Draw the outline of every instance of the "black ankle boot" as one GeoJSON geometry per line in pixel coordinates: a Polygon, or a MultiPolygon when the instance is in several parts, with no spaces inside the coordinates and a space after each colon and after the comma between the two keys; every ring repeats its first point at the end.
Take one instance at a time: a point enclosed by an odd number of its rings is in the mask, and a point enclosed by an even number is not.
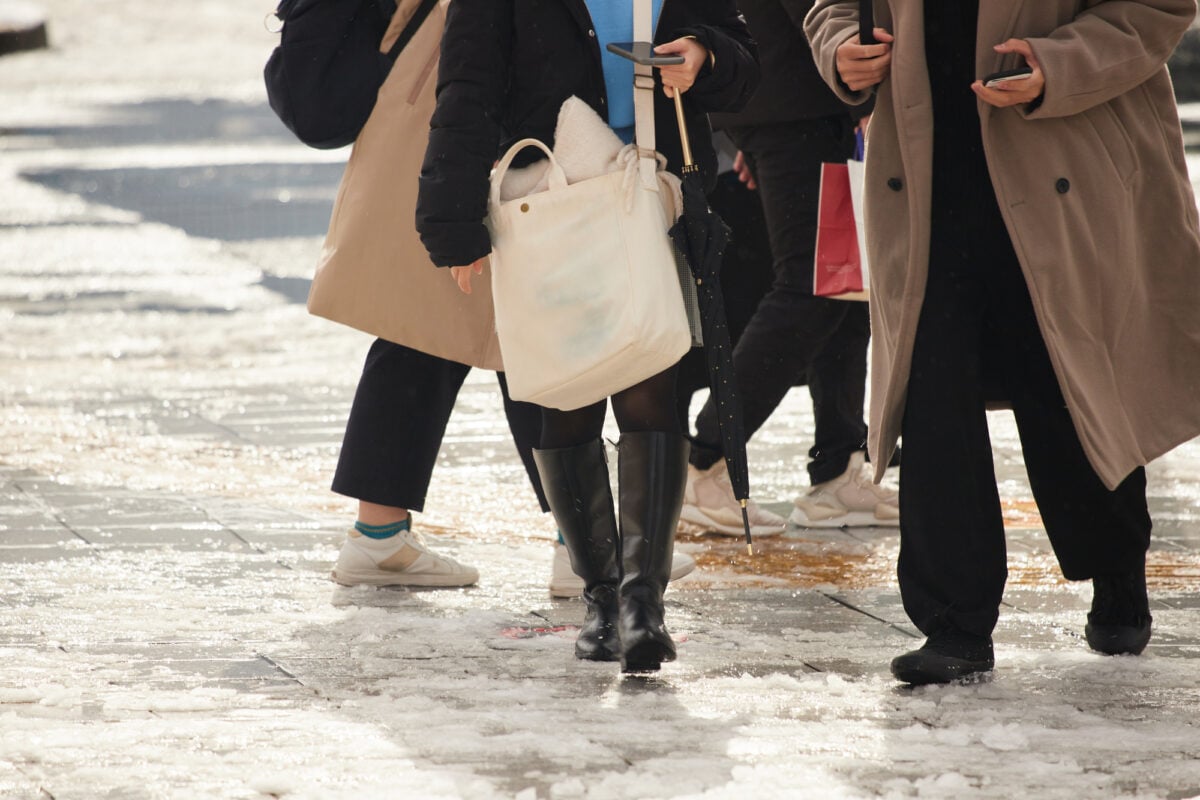
{"type": "Polygon", "coordinates": [[[620,640],[622,672],[658,671],[661,662],[674,660],[677,651],[664,623],[663,595],[669,579],[672,560],[674,535],[682,504],[686,480],[689,443],[682,435],[657,432],[623,434],[618,445],[618,461],[622,555],[622,579],[620,585],[618,631],[620,640]]]}
{"type": "Polygon", "coordinates": [[[933,633],[921,648],[897,657],[891,662],[891,671],[894,677],[903,682],[913,685],[942,684],[960,680],[969,676],[990,671],[994,668],[993,644],[990,637],[979,636],[952,629],[933,633]]]}
{"type": "Polygon", "coordinates": [[[586,607],[586,615],[575,645],[575,657],[586,660],[615,661],[620,656],[617,630],[619,567],[617,558],[618,533],[603,443],[599,439],[569,448],[532,450],[547,499],[569,553],[572,568],[584,581],[583,599],[586,607]]]}
{"type": "Polygon", "coordinates": [[[1149,609],[1144,566],[1136,570],[1116,575],[1098,575],[1093,578],[1094,593],[1085,633],[1089,646],[1096,651],[1110,655],[1128,654],[1139,655],[1150,641],[1152,618],[1149,609]]]}

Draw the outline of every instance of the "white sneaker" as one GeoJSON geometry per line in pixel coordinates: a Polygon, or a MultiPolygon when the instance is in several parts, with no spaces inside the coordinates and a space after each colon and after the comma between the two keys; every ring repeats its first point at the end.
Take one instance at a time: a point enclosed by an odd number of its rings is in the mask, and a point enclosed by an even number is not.
{"type": "MultiPolygon", "coordinates": [[[[735,497],[723,458],[707,470],[700,470],[689,464],[686,489],[680,519],[704,529],[731,536],[744,536],[744,528],[740,503],[735,497]]],[[[752,537],[762,537],[778,535],[786,529],[787,520],[748,501],[747,510],[752,537]]]]}
{"type": "Polygon", "coordinates": [[[410,531],[402,531],[386,539],[378,540],[364,536],[357,530],[351,528],[342,547],[331,576],[335,582],[345,585],[452,587],[472,585],[478,580],[479,574],[477,570],[446,557],[436,555],[427,549],[423,537],[410,531]]]}
{"type": "Polygon", "coordinates": [[[838,478],[813,486],[807,494],[795,500],[795,507],[790,516],[790,521],[802,527],[816,528],[865,527],[898,527],[899,521],[898,494],[893,490],[873,483],[865,466],[865,454],[860,450],[851,455],[847,470],[838,478]]]}
{"type": "MultiPolygon", "coordinates": [[[[569,552],[565,545],[556,543],[552,567],[552,575],[549,587],[551,596],[561,598],[580,596],[585,588],[584,581],[575,574],[571,566],[569,552]]],[[[674,581],[691,573],[696,567],[695,561],[687,554],[675,551],[673,555],[671,574],[669,580],[674,581]]]]}

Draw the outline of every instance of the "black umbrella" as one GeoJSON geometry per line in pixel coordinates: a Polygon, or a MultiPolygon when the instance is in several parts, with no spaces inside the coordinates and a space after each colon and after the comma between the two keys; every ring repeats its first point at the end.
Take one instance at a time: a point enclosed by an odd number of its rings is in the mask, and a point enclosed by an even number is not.
{"type": "Polygon", "coordinates": [[[680,93],[676,91],[674,96],[684,158],[682,183],[683,215],[668,231],[676,247],[686,260],[696,284],[703,340],[712,396],[717,408],[723,450],[732,488],[741,506],[748,552],[753,553],[748,513],[749,485],[746,439],[732,358],[732,348],[719,277],[723,254],[730,238],[729,227],[709,208],[700,169],[693,161],[680,93]]]}

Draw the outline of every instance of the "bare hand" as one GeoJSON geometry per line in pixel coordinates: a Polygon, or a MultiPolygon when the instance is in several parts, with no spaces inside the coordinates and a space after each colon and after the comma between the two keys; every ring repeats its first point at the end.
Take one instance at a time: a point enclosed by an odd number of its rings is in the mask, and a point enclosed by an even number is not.
{"type": "Polygon", "coordinates": [[[890,73],[892,35],[882,28],[874,28],[874,35],[880,44],[862,45],[857,34],[838,47],[836,53],[836,67],[843,82],[853,91],[860,91],[877,85],[887,78],[890,73]]]}
{"type": "Polygon", "coordinates": [[[486,258],[477,259],[472,265],[451,267],[450,271],[453,278],[457,283],[461,291],[468,295],[472,293],[471,282],[471,272],[481,276],[486,258]]]}
{"type": "Polygon", "coordinates": [[[993,48],[998,53],[1004,54],[1015,53],[1021,55],[1033,71],[1031,75],[1022,79],[1006,81],[991,88],[985,86],[980,79],[971,84],[971,89],[985,102],[995,107],[1002,108],[1030,103],[1044,94],[1045,84],[1044,75],[1029,43],[1022,39],[1011,39],[993,48]]]}
{"type": "Polygon", "coordinates": [[[750,190],[757,190],[757,184],[748,164],[746,163],[743,152],[739,150],[736,155],[733,162],[733,170],[737,174],[739,181],[746,185],[746,188],[750,190]]]}
{"type": "Polygon", "coordinates": [[[682,93],[690,89],[702,67],[709,58],[709,50],[695,39],[685,37],[654,47],[655,53],[661,55],[682,55],[685,60],[683,64],[659,67],[665,93],[670,97],[674,97],[673,90],[677,89],[682,93]]]}

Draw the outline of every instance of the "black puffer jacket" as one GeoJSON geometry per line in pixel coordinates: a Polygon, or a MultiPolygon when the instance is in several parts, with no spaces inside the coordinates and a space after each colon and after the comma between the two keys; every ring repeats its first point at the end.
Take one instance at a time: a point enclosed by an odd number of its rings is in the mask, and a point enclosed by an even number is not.
{"type": "MultiPolygon", "coordinates": [[[[439,65],[438,98],[419,187],[416,227],[436,266],[464,266],[490,253],[491,244],[484,222],[487,212],[488,176],[495,161],[514,141],[531,136],[551,146],[560,105],[571,95],[579,96],[607,120],[607,101],[599,47],[584,0],[453,0],[449,6],[439,65]]],[[[712,67],[705,66],[684,99],[694,157],[710,177],[715,175],[715,157],[706,113],[737,110],[748,100],[759,80],[756,48],[732,0],[664,0],[655,36],[656,44],[692,34],[716,57],[712,67]]],[[[678,173],[682,160],[673,103],[659,88],[655,92],[656,146],[668,159],[670,168],[678,173]]]]}

